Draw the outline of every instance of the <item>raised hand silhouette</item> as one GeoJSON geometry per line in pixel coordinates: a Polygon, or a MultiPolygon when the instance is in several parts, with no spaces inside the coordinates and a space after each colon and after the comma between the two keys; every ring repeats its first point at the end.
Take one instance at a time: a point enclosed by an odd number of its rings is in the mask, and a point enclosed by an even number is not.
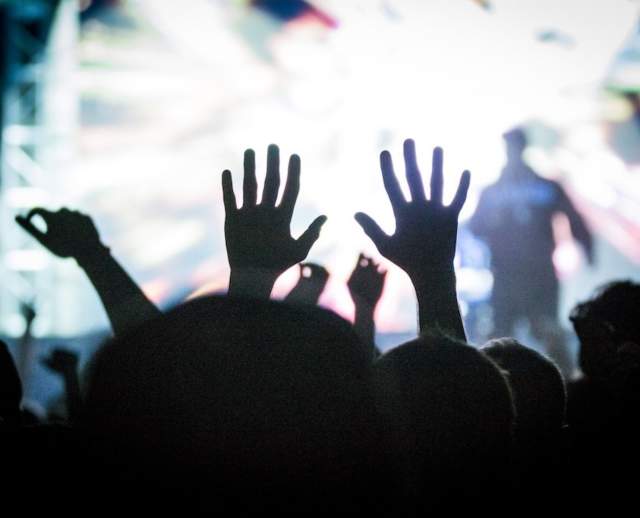
{"type": "Polygon", "coordinates": [[[383,182],[392,207],[396,223],[395,233],[388,235],[369,215],[360,212],[355,215],[355,219],[374,243],[382,255],[404,270],[410,277],[417,292],[420,310],[420,329],[427,325],[437,326],[454,333],[458,338],[465,339],[464,332],[455,297],[455,277],[453,265],[457,238],[458,216],[465,202],[470,182],[470,172],[464,171],[452,203],[447,206],[443,204],[443,150],[437,147],[433,151],[430,200],[426,198],[420,172],[417,164],[414,141],[409,139],[404,142],[404,155],[407,181],[412,200],[406,201],[394,172],[390,152],[382,151],[380,158],[383,182]],[[457,318],[450,314],[454,305],[457,318]],[[438,302],[448,302],[439,307],[438,302]],[[451,297],[451,288],[453,288],[453,301],[451,297]]]}
{"type": "Polygon", "coordinates": [[[64,208],[54,212],[41,208],[34,208],[25,216],[16,216],[16,222],[52,253],[57,256],[63,258],[72,257],[79,261],[94,254],[101,249],[109,250],[101,244],[98,232],[91,218],[84,214],[64,208]],[[40,216],[46,224],[46,231],[42,231],[34,225],[32,221],[35,216],[40,216]]]}
{"type": "Polygon", "coordinates": [[[285,298],[286,302],[307,304],[316,305],[321,294],[325,287],[329,277],[329,272],[323,266],[313,263],[301,263],[298,282],[285,298]]]}
{"type": "Polygon", "coordinates": [[[320,230],[327,218],[323,216],[317,217],[297,240],[291,236],[290,225],[300,186],[300,157],[292,154],[289,161],[287,179],[280,204],[276,205],[280,184],[279,149],[273,144],[268,147],[266,176],[261,201],[257,203],[257,183],[255,171],[255,152],[249,148],[244,155],[243,206],[238,208],[233,190],[231,172],[225,169],[222,176],[222,185],[225,210],[225,240],[231,272],[229,291],[230,295],[247,295],[268,298],[276,278],[287,269],[305,259],[311,247],[319,237],[320,230]]]}
{"type": "Polygon", "coordinates": [[[434,148],[433,155],[431,186],[431,199],[427,201],[416,159],[414,140],[407,139],[404,144],[404,152],[407,180],[411,195],[411,201],[406,201],[394,172],[391,156],[388,151],[383,151],[380,158],[383,181],[394,213],[396,224],[395,232],[391,235],[386,234],[372,218],[364,213],[357,213],[355,217],[365,232],[372,240],[382,255],[404,270],[412,278],[422,276],[425,271],[451,270],[455,253],[457,230],[457,217],[465,201],[471,176],[467,170],[463,174],[453,201],[449,206],[443,205],[443,153],[441,148],[434,148]]]}
{"type": "Polygon", "coordinates": [[[375,324],[374,317],[375,309],[382,295],[387,272],[380,269],[378,264],[368,257],[361,253],[358,258],[356,265],[347,282],[347,286],[355,306],[354,329],[364,343],[371,347],[372,355],[375,359],[377,351],[375,347],[375,324]]]}
{"type": "Polygon", "coordinates": [[[84,270],[99,296],[107,313],[115,334],[120,335],[148,320],[155,318],[160,314],[158,310],[110,253],[110,249],[101,242],[99,234],[93,221],[88,215],[64,208],[54,212],[40,207],[30,210],[26,216],[16,215],[16,222],[54,255],[64,258],[74,258],[84,270]],[[35,216],[41,217],[46,225],[45,231],[39,229],[32,221],[35,216]]]}
{"type": "Polygon", "coordinates": [[[358,258],[356,265],[349,278],[347,284],[350,294],[355,304],[365,304],[374,309],[381,297],[386,277],[387,272],[380,269],[379,264],[374,262],[372,258],[368,257],[361,253],[358,258]]]}

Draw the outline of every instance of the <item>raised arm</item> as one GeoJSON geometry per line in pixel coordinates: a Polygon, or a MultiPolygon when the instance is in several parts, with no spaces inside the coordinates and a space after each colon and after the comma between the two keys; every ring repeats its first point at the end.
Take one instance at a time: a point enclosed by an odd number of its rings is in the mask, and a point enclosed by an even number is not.
{"type": "Polygon", "coordinates": [[[387,235],[371,217],[363,213],[356,213],[355,218],[374,243],[381,254],[405,271],[412,281],[418,300],[420,329],[439,328],[462,340],[466,339],[456,296],[456,280],[453,262],[455,254],[459,213],[465,201],[470,181],[469,171],[463,173],[454,198],[450,206],[443,205],[443,149],[435,148],[433,152],[430,199],[427,201],[416,159],[414,141],[406,140],[404,144],[404,155],[407,181],[411,196],[411,202],[405,199],[393,169],[392,159],[388,151],[382,151],[380,158],[383,182],[392,207],[396,223],[395,233],[387,235]]]}
{"type": "Polygon", "coordinates": [[[380,269],[378,264],[370,258],[360,253],[355,267],[347,283],[348,288],[355,307],[354,329],[362,341],[371,348],[372,359],[378,354],[375,344],[375,322],[374,317],[376,307],[382,295],[387,272],[380,269]]]}
{"type": "Polygon", "coordinates": [[[160,314],[158,310],[110,253],[110,249],[101,243],[98,232],[91,218],[84,214],[64,208],[55,212],[40,208],[30,210],[26,217],[16,216],[16,222],[54,255],[63,258],[74,258],[87,275],[99,296],[106,311],[115,335],[119,336],[160,314]],[[42,231],[33,224],[32,219],[36,216],[40,216],[46,224],[46,231],[42,231]]]}
{"type": "Polygon", "coordinates": [[[268,299],[277,277],[290,267],[304,260],[318,237],[327,216],[318,216],[297,240],[291,236],[290,225],[300,186],[300,157],[292,154],[289,161],[287,179],[280,204],[276,205],[280,184],[279,148],[272,144],[268,149],[266,176],[261,201],[257,203],[257,183],[255,171],[255,152],[249,148],[244,155],[243,206],[238,209],[233,189],[231,172],[225,169],[222,176],[222,185],[225,210],[225,237],[228,260],[231,269],[228,294],[232,296],[245,296],[268,299]]]}

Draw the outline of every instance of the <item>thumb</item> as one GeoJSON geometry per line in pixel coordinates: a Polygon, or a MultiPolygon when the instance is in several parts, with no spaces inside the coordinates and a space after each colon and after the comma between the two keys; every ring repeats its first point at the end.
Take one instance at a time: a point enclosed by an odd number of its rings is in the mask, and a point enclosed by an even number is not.
{"type": "Polygon", "coordinates": [[[389,237],[371,217],[364,213],[358,212],[354,217],[365,233],[373,242],[380,252],[380,249],[389,237]]]}
{"type": "Polygon", "coordinates": [[[319,237],[321,228],[328,218],[324,215],[316,218],[296,241],[299,247],[303,260],[307,256],[311,247],[319,237]]]}

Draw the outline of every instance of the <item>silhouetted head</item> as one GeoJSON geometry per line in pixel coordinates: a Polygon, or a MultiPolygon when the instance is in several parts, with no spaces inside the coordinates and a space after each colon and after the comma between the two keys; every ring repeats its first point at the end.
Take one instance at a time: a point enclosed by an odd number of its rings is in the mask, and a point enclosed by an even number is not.
{"type": "Polygon", "coordinates": [[[640,376],[640,284],[628,280],[612,282],[598,288],[591,299],[574,307],[571,313],[570,318],[580,342],[579,362],[581,370],[587,377],[608,383],[640,376]]]}
{"type": "Polygon", "coordinates": [[[515,127],[503,134],[504,142],[505,140],[508,162],[520,162],[522,155],[527,146],[527,137],[523,128],[519,127],[515,127]]]}
{"type": "Polygon", "coordinates": [[[557,434],[565,423],[566,392],[563,378],[558,368],[550,359],[510,338],[502,338],[489,341],[480,349],[489,357],[506,373],[513,394],[516,411],[516,436],[521,439],[540,439],[557,434]]]}
{"type": "Polygon", "coordinates": [[[18,419],[20,415],[20,405],[22,397],[22,385],[14,362],[5,343],[0,340],[0,419],[4,419],[8,421],[18,419]]]}
{"type": "Polygon", "coordinates": [[[88,424],[152,458],[154,462],[185,466],[201,466],[216,476],[218,497],[222,501],[241,488],[252,495],[234,504],[259,509],[266,499],[273,499],[294,510],[300,501],[307,502],[310,495],[330,507],[335,491],[358,492],[353,480],[366,481],[371,472],[371,452],[377,444],[370,387],[369,353],[356,337],[349,323],[332,313],[315,307],[294,307],[276,302],[208,297],[190,301],[126,337],[107,345],[96,360],[88,395],[88,424]]]}
{"type": "Polygon", "coordinates": [[[474,489],[481,492],[480,486],[503,474],[510,451],[514,413],[510,390],[506,379],[494,363],[475,348],[440,335],[432,335],[419,338],[392,350],[377,360],[374,366],[374,378],[377,386],[379,407],[392,437],[395,457],[403,462],[410,478],[418,476],[420,487],[447,493],[452,490],[461,494],[474,489]]]}

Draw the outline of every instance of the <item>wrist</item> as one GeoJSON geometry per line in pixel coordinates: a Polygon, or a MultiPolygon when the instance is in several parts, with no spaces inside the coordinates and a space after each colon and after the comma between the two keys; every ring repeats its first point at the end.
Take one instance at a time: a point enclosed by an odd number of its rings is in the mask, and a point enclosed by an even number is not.
{"type": "Polygon", "coordinates": [[[361,297],[356,296],[352,296],[355,308],[355,313],[356,317],[360,316],[363,317],[372,316],[375,312],[375,310],[378,302],[372,303],[361,297]]]}
{"type": "Polygon", "coordinates": [[[74,254],[74,258],[81,268],[86,269],[99,262],[111,258],[111,251],[109,247],[100,242],[99,242],[90,248],[82,250],[81,252],[74,254]]]}
{"type": "Polygon", "coordinates": [[[411,281],[418,296],[425,294],[436,292],[440,293],[445,292],[456,291],[456,277],[454,269],[452,265],[450,268],[435,269],[422,271],[418,274],[410,275],[411,281]]]}
{"type": "Polygon", "coordinates": [[[255,268],[232,268],[229,282],[228,295],[233,296],[247,297],[265,299],[269,298],[274,285],[280,273],[270,270],[255,268]]]}

